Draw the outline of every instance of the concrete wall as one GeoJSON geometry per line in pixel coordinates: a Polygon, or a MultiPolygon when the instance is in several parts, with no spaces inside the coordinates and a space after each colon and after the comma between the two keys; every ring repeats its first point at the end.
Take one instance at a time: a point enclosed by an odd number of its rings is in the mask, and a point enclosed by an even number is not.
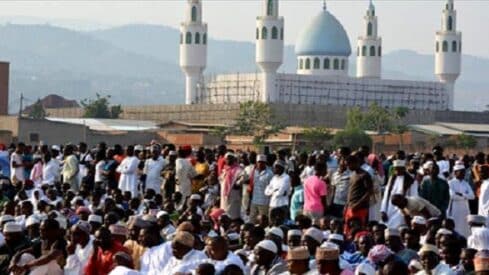
{"type": "MultiPolygon", "coordinates": [[[[121,118],[125,119],[142,120],[149,120],[162,123],[170,121],[182,121],[221,124],[231,123],[238,116],[239,110],[239,104],[211,104],[207,105],[163,105],[141,106],[129,106],[123,107],[123,112],[121,118]]],[[[270,106],[278,123],[288,126],[324,126],[332,128],[343,128],[346,122],[346,113],[349,108],[344,106],[328,105],[284,104],[271,104],[270,106]]],[[[480,123],[489,124],[489,114],[480,112],[439,111],[421,110],[411,110],[405,118],[406,124],[428,124],[436,122],[451,122],[480,123]]],[[[67,109],[49,109],[48,112],[52,117],[81,117],[81,109],[75,108],[67,109]]]]}
{"type": "Polygon", "coordinates": [[[0,115],[0,130],[6,130],[12,132],[12,134],[13,136],[17,136],[18,132],[18,118],[15,116],[4,116],[0,115]]]}

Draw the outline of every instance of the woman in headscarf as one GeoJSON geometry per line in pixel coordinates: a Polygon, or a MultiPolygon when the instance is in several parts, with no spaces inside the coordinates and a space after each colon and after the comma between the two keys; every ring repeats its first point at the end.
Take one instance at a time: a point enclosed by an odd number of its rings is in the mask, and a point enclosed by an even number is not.
{"type": "Polygon", "coordinates": [[[380,220],[380,206],[382,198],[382,186],[384,182],[385,176],[382,163],[378,157],[374,154],[370,154],[367,159],[367,163],[371,166],[374,171],[374,174],[372,178],[373,184],[373,194],[370,201],[369,214],[369,221],[376,221],[380,220]]]}

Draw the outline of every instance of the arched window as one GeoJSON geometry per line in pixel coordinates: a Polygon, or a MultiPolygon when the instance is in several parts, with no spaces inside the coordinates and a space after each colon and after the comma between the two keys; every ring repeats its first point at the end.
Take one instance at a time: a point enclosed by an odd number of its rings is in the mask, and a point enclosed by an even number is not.
{"type": "Polygon", "coordinates": [[[263,39],[267,39],[267,28],[266,27],[262,27],[262,33],[261,38],[263,39]]]}
{"type": "Polygon", "coordinates": [[[362,46],[362,56],[366,56],[367,48],[366,46],[362,46]]]}
{"type": "Polygon", "coordinates": [[[381,57],[382,55],[382,49],[380,45],[378,48],[378,56],[381,57]]]}
{"type": "Polygon", "coordinates": [[[447,29],[448,31],[452,31],[453,27],[453,20],[452,16],[449,16],[448,18],[447,25],[447,29]]]}
{"type": "Polygon", "coordinates": [[[457,43],[454,39],[454,41],[452,41],[452,52],[457,52],[457,43]]]}
{"type": "Polygon", "coordinates": [[[372,36],[373,34],[373,26],[371,22],[369,22],[367,26],[367,34],[368,36],[372,36]]]}
{"type": "Polygon", "coordinates": [[[195,44],[200,44],[200,34],[201,33],[197,32],[195,34],[195,44]]]}
{"type": "Polygon", "coordinates": [[[310,69],[310,59],[308,58],[306,58],[305,63],[305,69],[308,70],[310,69]]]}
{"type": "Polygon", "coordinates": [[[334,71],[335,70],[339,70],[339,60],[338,59],[334,59],[333,64],[334,71]]]}
{"type": "Polygon", "coordinates": [[[341,62],[341,70],[345,70],[345,63],[346,63],[344,59],[342,59],[341,62]]]}
{"type": "Polygon", "coordinates": [[[275,26],[273,27],[272,28],[272,39],[278,39],[278,30],[275,26]]]}
{"type": "Polygon", "coordinates": [[[315,58],[314,61],[313,65],[314,69],[320,69],[320,60],[319,58],[315,58]]]}
{"type": "Polygon", "coordinates": [[[257,28],[256,31],[256,39],[258,40],[260,37],[259,28],[257,28]]]}
{"type": "Polygon", "coordinates": [[[436,41],[436,50],[435,48],[436,52],[439,52],[439,43],[440,42],[436,41]]]}
{"type": "Polygon", "coordinates": [[[267,5],[267,16],[273,16],[273,0],[268,0],[267,5]]]}
{"type": "Polygon", "coordinates": [[[329,70],[330,68],[330,60],[329,58],[325,58],[323,63],[323,67],[324,69],[329,70]]]}
{"type": "Polygon", "coordinates": [[[361,55],[360,54],[360,49],[361,48],[357,47],[357,56],[361,55]]]}
{"type": "Polygon", "coordinates": [[[447,41],[443,41],[442,47],[442,51],[445,52],[449,51],[448,50],[448,42],[447,41]]]}
{"type": "Polygon", "coordinates": [[[191,12],[191,20],[192,22],[196,22],[197,20],[197,7],[195,6],[193,6],[191,12]]]}
{"type": "Polygon", "coordinates": [[[282,27],[280,30],[280,39],[283,40],[284,40],[284,30],[282,27]]]}
{"type": "Polygon", "coordinates": [[[375,49],[375,48],[376,47],[372,46],[370,48],[370,56],[375,56],[375,51],[376,53],[375,49]]]}
{"type": "Polygon", "coordinates": [[[180,44],[183,44],[183,35],[184,34],[180,33],[180,44]]]}
{"type": "Polygon", "coordinates": [[[302,70],[303,68],[303,59],[299,59],[299,69],[302,70]]]}
{"type": "Polygon", "coordinates": [[[191,44],[192,42],[192,36],[191,32],[187,32],[186,35],[185,43],[187,44],[191,44]]]}
{"type": "Polygon", "coordinates": [[[202,41],[205,46],[207,43],[207,35],[205,32],[202,37],[202,41]]]}
{"type": "Polygon", "coordinates": [[[462,41],[460,41],[459,44],[459,52],[462,52],[462,41]]]}

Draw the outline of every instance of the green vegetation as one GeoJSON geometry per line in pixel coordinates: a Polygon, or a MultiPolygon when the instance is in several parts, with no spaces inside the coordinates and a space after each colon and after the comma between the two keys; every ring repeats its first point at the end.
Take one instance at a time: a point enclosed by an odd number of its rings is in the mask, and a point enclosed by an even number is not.
{"type": "Polygon", "coordinates": [[[96,99],[85,99],[80,102],[84,110],[83,117],[88,118],[104,118],[117,119],[122,112],[122,109],[120,105],[110,105],[110,95],[106,96],[102,96],[97,93],[96,95],[96,99]]]}

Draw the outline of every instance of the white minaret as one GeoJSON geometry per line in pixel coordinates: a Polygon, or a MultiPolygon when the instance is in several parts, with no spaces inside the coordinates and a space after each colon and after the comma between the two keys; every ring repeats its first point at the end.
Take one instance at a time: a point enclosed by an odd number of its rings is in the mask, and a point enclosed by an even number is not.
{"type": "Polygon", "coordinates": [[[276,80],[277,70],[281,65],[283,61],[284,35],[284,18],[279,16],[279,0],[263,0],[263,10],[262,15],[257,17],[256,40],[256,62],[262,72],[262,84],[260,100],[265,103],[278,101],[278,96],[276,88],[276,80]]]}
{"type": "Polygon", "coordinates": [[[185,21],[181,23],[180,32],[180,65],[186,76],[186,85],[185,104],[192,104],[197,103],[199,88],[203,86],[203,72],[206,66],[207,58],[207,24],[202,22],[202,4],[200,0],[187,0],[186,15],[185,21]]]}
{"type": "Polygon", "coordinates": [[[382,39],[378,35],[378,26],[377,17],[375,13],[375,7],[371,0],[368,9],[364,18],[364,34],[358,38],[357,45],[357,77],[362,78],[381,78],[381,67],[382,45],[382,39]]]}
{"type": "Polygon", "coordinates": [[[454,85],[461,72],[462,34],[456,30],[457,16],[456,11],[454,8],[454,0],[447,0],[442,15],[442,29],[436,33],[435,44],[435,73],[440,82],[446,83],[449,95],[448,100],[448,105],[450,109],[454,109],[454,85]]]}

